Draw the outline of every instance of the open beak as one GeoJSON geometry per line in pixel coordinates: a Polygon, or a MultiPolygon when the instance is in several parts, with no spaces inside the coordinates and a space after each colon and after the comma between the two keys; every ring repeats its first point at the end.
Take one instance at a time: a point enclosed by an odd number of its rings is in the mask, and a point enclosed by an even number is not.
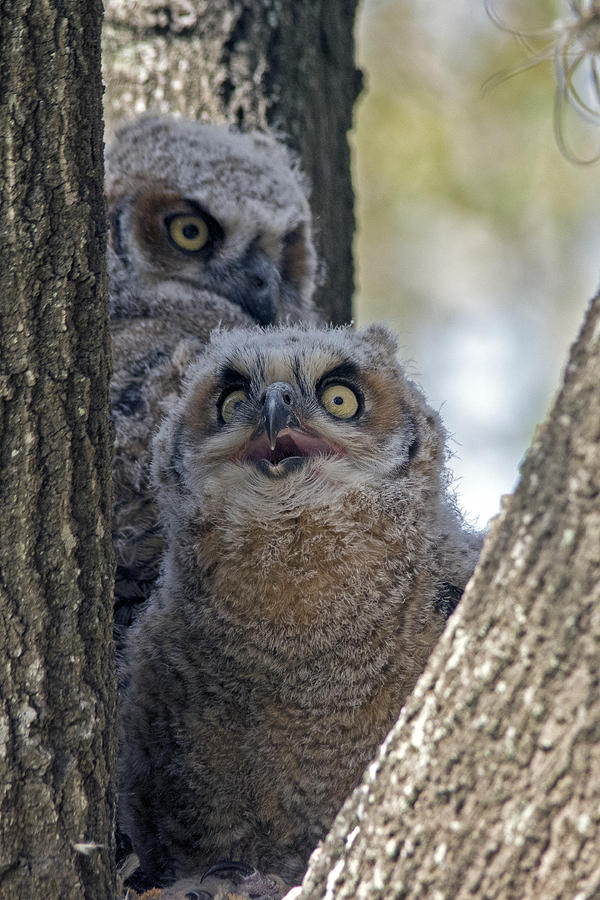
{"type": "Polygon", "coordinates": [[[289,384],[284,382],[277,382],[270,385],[265,392],[261,417],[262,431],[248,443],[239,458],[245,461],[254,463],[263,473],[271,477],[280,477],[302,466],[308,458],[316,456],[343,456],[344,452],[315,435],[308,433],[299,420],[295,411],[298,401],[297,391],[289,384]]]}

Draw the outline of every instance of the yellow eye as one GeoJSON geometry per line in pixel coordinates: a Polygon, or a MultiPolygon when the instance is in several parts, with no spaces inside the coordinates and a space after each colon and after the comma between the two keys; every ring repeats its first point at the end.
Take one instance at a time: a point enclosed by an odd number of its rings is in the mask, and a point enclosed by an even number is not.
{"type": "Polygon", "coordinates": [[[167,223],[168,232],[171,239],[178,248],[190,252],[194,252],[200,250],[207,242],[209,235],[208,228],[205,221],[199,215],[175,215],[167,223]]]}
{"type": "Polygon", "coordinates": [[[245,390],[238,389],[231,392],[224,400],[221,406],[221,415],[224,422],[228,423],[232,420],[239,405],[246,401],[248,399],[245,390]]]}
{"type": "Polygon", "coordinates": [[[321,396],[321,402],[325,409],[332,415],[338,418],[344,419],[348,419],[355,415],[359,406],[359,402],[355,393],[346,385],[336,384],[326,387],[321,396]]]}

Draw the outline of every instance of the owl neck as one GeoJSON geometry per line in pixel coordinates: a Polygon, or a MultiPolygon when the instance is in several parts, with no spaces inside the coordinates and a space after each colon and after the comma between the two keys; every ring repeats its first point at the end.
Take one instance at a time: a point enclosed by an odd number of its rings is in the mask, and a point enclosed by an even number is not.
{"type": "MultiPolygon", "coordinates": [[[[427,540],[417,522],[407,523],[405,515],[400,528],[395,517],[387,514],[377,498],[363,490],[346,495],[343,507],[316,506],[279,514],[272,519],[256,510],[249,510],[243,518],[233,509],[220,509],[220,515],[208,516],[192,538],[182,536],[178,563],[179,577],[188,583],[187,595],[209,596],[212,611],[240,629],[251,629],[259,622],[263,634],[270,633],[274,639],[307,634],[314,648],[314,628],[321,628],[323,641],[333,647],[340,636],[371,629],[388,615],[397,616],[397,609],[414,591],[415,578],[421,577],[411,564],[411,559],[423,557],[423,545],[427,540]],[[196,559],[197,567],[189,566],[192,558],[196,559]]],[[[193,530],[186,528],[184,533],[189,536],[193,530]]]]}

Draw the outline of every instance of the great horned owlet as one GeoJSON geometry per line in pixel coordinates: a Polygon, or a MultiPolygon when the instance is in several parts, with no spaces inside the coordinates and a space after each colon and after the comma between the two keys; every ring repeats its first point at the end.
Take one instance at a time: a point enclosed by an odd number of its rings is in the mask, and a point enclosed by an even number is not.
{"type": "Polygon", "coordinates": [[[445,466],[445,433],[439,418],[396,361],[396,340],[384,326],[372,326],[363,332],[300,326],[218,332],[189,372],[183,395],[166,419],[155,441],[153,471],[168,542],[159,588],[128,637],[129,682],[122,703],[123,740],[120,761],[121,823],[148,874],[157,880],[183,876],[225,859],[239,860],[292,882],[301,876],[309,856],[400,712],[475,564],[481,540],[466,527],[449,492],[445,466]]]}
{"type": "Polygon", "coordinates": [[[244,134],[210,124],[146,116],[120,128],[106,152],[106,187],[111,225],[108,263],[113,353],[112,411],[115,424],[114,480],[115,484],[116,622],[127,625],[138,600],[145,599],[157,575],[162,540],[148,481],[151,437],[163,413],[178,394],[182,373],[205,343],[212,328],[317,319],[312,299],[316,266],[306,183],[287,148],[269,136],[256,132],[244,134]]]}

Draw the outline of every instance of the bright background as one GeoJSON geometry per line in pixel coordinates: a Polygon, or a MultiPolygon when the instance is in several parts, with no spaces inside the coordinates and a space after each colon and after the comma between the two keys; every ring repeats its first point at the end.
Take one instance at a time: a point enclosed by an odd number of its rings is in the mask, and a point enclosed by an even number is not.
{"type": "MultiPolygon", "coordinates": [[[[359,63],[366,75],[366,89],[358,105],[353,143],[358,225],[356,248],[358,290],[353,314],[358,325],[383,319],[400,335],[401,357],[411,376],[422,385],[432,406],[440,410],[450,435],[458,497],[469,518],[482,526],[499,510],[500,496],[513,490],[521,459],[560,382],[561,370],[599,279],[600,220],[596,214],[599,167],[577,167],[562,157],[553,133],[555,77],[552,62],[542,63],[483,91],[485,81],[528,60],[527,52],[513,36],[498,29],[486,14],[482,0],[363,0],[357,28],[359,63]]],[[[567,0],[497,0],[495,8],[504,21],[518,28],[545,26],[570,15],[567,0]]],[[[600,130],[569,131],[577,150],[584,153],[600,139],[600,130]]]]}

